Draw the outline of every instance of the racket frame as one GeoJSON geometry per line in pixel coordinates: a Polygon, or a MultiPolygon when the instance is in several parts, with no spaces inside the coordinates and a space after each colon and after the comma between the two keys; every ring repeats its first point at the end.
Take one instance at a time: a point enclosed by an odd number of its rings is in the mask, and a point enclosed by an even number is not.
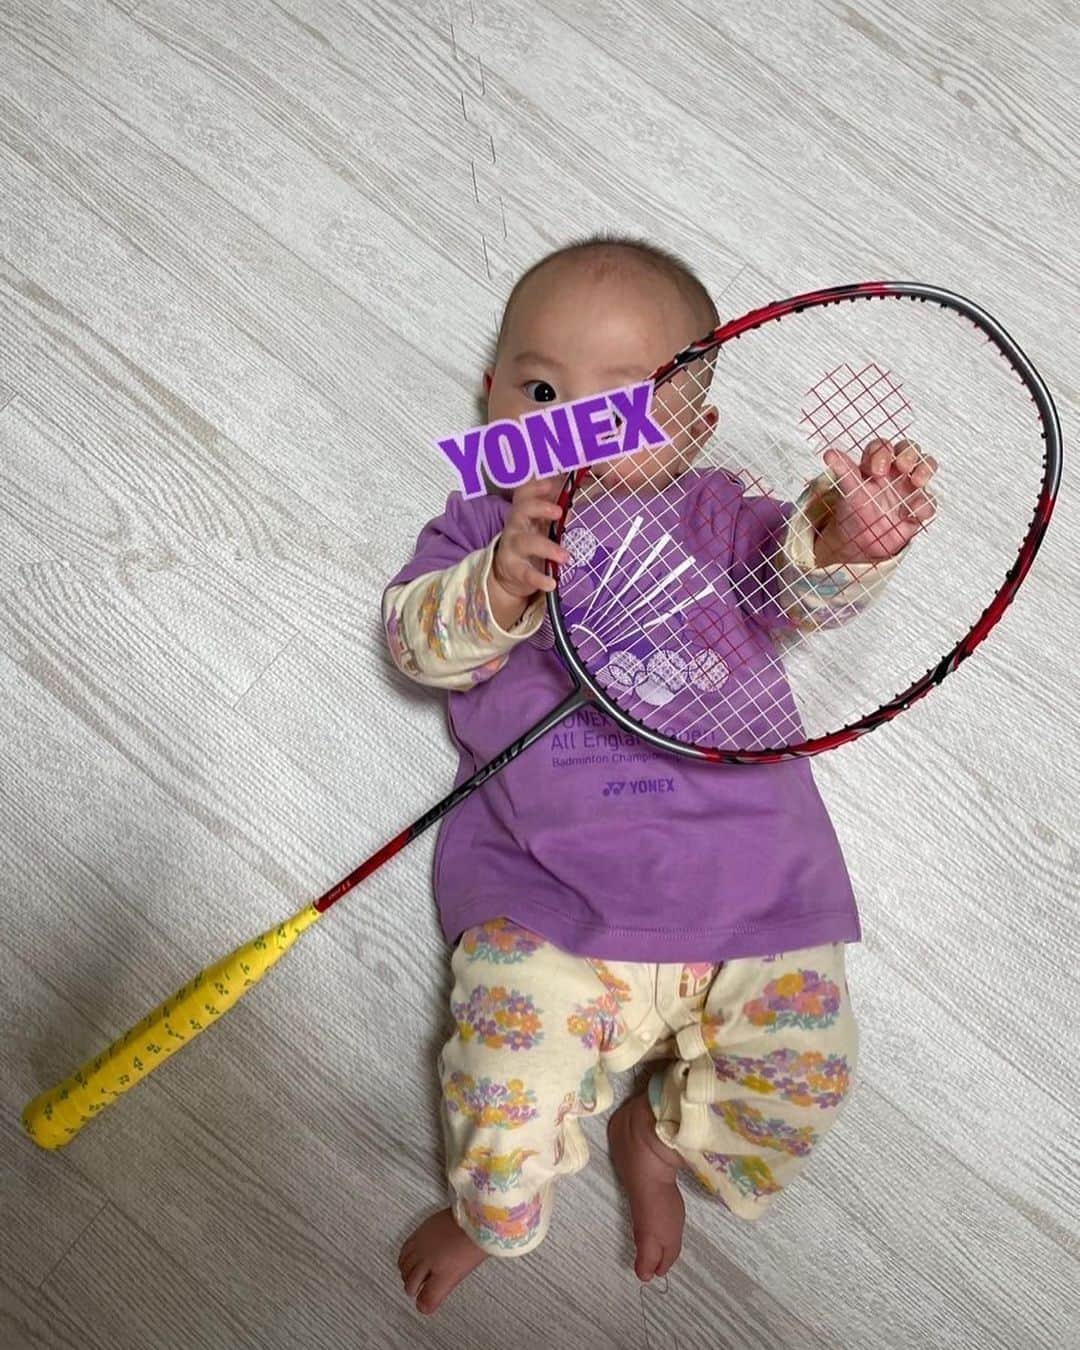
{"type": "MultiPolygon", "coordinates": [[[[809,292],[763,306],[721,325],[680,352],[650,378],[658,387],[684,367],[761,325],[811,308],[876,299],[901,298],[938,304],[965,317],[995,345],[1027,388],[1038,412],[1044,445],[1043,482],[1027,534],[1000,588],[966,635],[940,661],[880,708],[837,730],[786,747],[755,750],[729,750],[683,742],[643,726],[628,715],[601,689],[573,648],[562,613],[558,586],[547,595],[547,609],[557,651],[583,695],[616,723],[660,750],[711,763],[762,764],[812,756],[856,739],[888,721],[926,695],[970,655],[1002,617],[1035,558],[1052,514],[1060,482],[1062,456],[1060,424],[1055,404],[1043,380],[1020,347],[991,315],[968,298],[934,286],[911,281],[879,281],[850,284],[809,292]]],[[[589,471],[586,467],[568,473],[558,500],[562,515],[549,526],[549,538],[559,544],[574,495],[589,471]]],[[[559,563],[546,559],[546,572],[559,582],[559,563]]]]}

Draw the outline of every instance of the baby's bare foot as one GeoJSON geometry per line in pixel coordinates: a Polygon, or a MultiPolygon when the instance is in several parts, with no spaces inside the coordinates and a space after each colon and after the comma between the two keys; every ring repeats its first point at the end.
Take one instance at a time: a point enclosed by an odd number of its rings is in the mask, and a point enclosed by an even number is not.
{"type": "Polygon", "coordinates": [[[685,1206],[676,1179],[681,1161],[678,1154],[667,1148],[655,1134],[655,1119],[646,1094],[640,1094],[627,1100],[609,1117],[608,1132],[611,1158],[620,1181],[629,1198],[636,1251],[635,1272],[644,1283],[655,1275],[664,1275],[679,1255],[685,1219],[685,1206]]]}
{"type": "Polygon", "coordinates": [[[403,1244],[398,1261],[406,1292],[411,1297],[416,1296],[416,1306],[421,1313],[432,1314],[456,1285],[489,1256],[458,1225],[448,1207],[425,1220],[403,1244]]]}

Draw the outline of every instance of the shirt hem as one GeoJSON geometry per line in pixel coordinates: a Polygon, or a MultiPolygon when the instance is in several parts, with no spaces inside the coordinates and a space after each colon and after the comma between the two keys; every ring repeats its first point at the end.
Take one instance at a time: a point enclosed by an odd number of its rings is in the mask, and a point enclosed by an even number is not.
{"type": "Polygon", "coordinates": [[[501,916],[534,932],[562,950],[582,956],[639,962],[717,961],[750,957],[774,955],[835,942],[858,943],[862,936],[858,915],[850,907],[766,924],[744,924],[653,929],[586,922],[534,901],[513,902],[502,900],[475,900],[455,911],[453,925],[442,924],[447,941],[453,945],[465,930],[501,916]]]}

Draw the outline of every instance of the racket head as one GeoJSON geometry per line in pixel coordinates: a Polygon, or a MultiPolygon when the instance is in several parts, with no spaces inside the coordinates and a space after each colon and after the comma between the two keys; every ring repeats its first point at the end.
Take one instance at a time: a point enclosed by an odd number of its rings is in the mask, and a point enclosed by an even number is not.
{"type": "Polygon", "coordinates": [[[573,677],[613,720],[660,749],[711,762],[762,763],[817,754],[858,737],[912,705],[966,659],[1000,619],[1031,565],[1051,517],[1061,476],[1061,429],[1049,390],[1020,348],[988,312],[960,295],[916,282],[869,282],[811,292],[767,305],[723,324],[654,372],[651,414],[669,437],[667,445],[568,474],[549,535],[571,553],[569,564],[546,563],[558,586],[547,597],[551,640],[573,677]],[[814,587],[806,584],[806,568],[816,566],[813,524],[858,481],[845,469],[822,478],[824,450],[839,449],[857,466],[874,441],[921,444],[939,463],[928,488],[914,493],[906,481],[899,515],[915,530],[906,544],[883,526],[850,542],[861,562],[816,567],[814,587]],[[710,398],[720,415],[714,428],[706,411],[710,398]]]}

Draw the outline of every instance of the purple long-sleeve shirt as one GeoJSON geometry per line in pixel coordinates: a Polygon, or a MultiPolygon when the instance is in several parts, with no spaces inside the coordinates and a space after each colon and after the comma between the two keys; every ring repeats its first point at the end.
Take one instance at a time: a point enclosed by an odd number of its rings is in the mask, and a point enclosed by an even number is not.
{"type": "MultiPolygon", "coordinates": [[[[712,765],[657,750],[587,706],[525,751],[442,820],[435,853],[435,894],[444,936],[452,944],[465,929],[502,914],[568,951],[598,958],[654,962],[717,961],[861,939],[857,909],[838,841],[806,759],[763,765],[712,765]]],[[[387,584],[383,609],[399,666],[417,674],[415,661],[401,655],[422,646],[446,653],[455,638],[447,614],[500,633],[502,654],[448,694],[449,724],[460,755],[456,786],[566,697],[572,682],[555,652],[537,636],[511,643],[487,612],[485,585],[491,545],[502,529],[510,504],[496,495],[467,500],[453,492],[443,514],[421,530],[413,557],[387,584]],[[418,610],[428,641],[395,631],[394,588],[459,566],[472,555],[476,558],[461,593],[447,601],[439,577],[418,610]]],[[[770,555],[784,531],[786,512],[770,499],[745,496],[734,479],[720,485],[732,494],[729,562],[770,555]]],[[[752,622],[776,623],[776,608],[752,622]]]]}

